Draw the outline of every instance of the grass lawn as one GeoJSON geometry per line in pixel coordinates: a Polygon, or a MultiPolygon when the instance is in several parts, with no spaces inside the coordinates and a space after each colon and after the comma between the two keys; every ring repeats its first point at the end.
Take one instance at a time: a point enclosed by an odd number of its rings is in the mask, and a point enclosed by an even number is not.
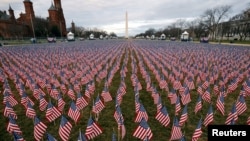
{"type": "MultiPolygon", "coordinates": [[[[223,67],[219,64],[220,60],[215,59],[228,59],[229,63],[238,54],[233,54],[225,48],[221,48],[222,52],[228,53],[229,56],[215,58],[212,60],[206,60],[206,56],[201,59],[195,58],[200,55],[199,50],[190,49],[189,46],[202,46],[201,52],[209,54],[212,48],[216,48],[215,45],[205,45],[191,44],[175,43],[159,41],[137,41],[125,40],[115,41],[88,41],[67,43],[45,44],[37,44],[38,53],[34,47],[28,47],[23,46],[23,50],[19,50],[15,47],[11,47],[11,51],[4,48],[0,48],[0,78],[1,76],[1,70],[6,74],[4,70],[4,66],[13,64],[28,67],[27,64],[17,64],[18,61],[7,55],[3,56],[4,52],[12,53],[20,58],[25,60],[25,54],[31,61],[27,59],[27,62],[33,62],[30,67],[39,67],[40,63],[37,62],[43,59],[49,60],[55,64],[42,64],[49,70],[58,69],[60,70],[58,66],[66,67],[70,70],[74,72],[76,66],[92,61],[89,65],[102,62],[107,57],[106,61],[102,66],[102,70],[107,64],[107,68],[108,75],[111,71],[115,73],[109,87],[109,91],[113,100],[105,103],[105,107],[100,114],[97,122],[104,132],[91,140],[100,141],[111,141],[113,132],[119,136],[117,123],[114,118],[115,106],[115,100],[119,86],[121,82],[121,77],[120,73],[123,69],[123,65],[127,67],[126,77],[124,79],[126,86],[126,94],[122,97],[122,101],[120,106],[124,120],[124,124],[126,128],[126,134],[123,141],[139,141],[140,139],[133,137],[133,133],[140,123],[133,122],[136,116],[135,107],[135,90],[130,77],[134,71],[143,89],[139,91],[139,99],[145,108],[149,118],[147,122],[153,134],[152,141],[160,141],[169,140],[174,117],[175,117],[175,105],[171,104],[168,98],[169,91],[160,89],[155,73],[151,69],[144,58],[148,58],[157,71],[162,69],[158,67],[157,62],[163,62],[176,58],[177,67],[181,68],[185,66],[190,68],[187,58],[193,55],[194,63],[206,66],[214,67],[216,62],[219,67],[223,67]],[[152,83],[160,95],[163,105],[167,108],[171,121],[168,127],[164,127],[155,117],[158,112],[150,91],[146,89],[146,82],[140,70],[140,63],[143,63],[145,68],[148,72],[152,83]],[[188,52],[183,56],[179,56],[173,52],[179,50],[188,52]],[[141,49],[145,49],[144,51],[152,55],[157,54],[158,56],[151,57],[144,53],[141,49]],[[132,69],[132,66],[137,68],[136,71],[132,69]],[[116,65],[118,69],[114,71],[116,65]],[[64,62],[59,59],[65,59],[64,62]],[[31,53],[27,49],[30,48],[31,53]],[[82,52],[83,56],[79,56],[82,52]],[[104,54],[97,54],[100,52],[104,54]]],[[[217,96],[213,91],[214,84],[210,84],[211,92],[211,103],[202,102],[202,110],[195,114],[194,111],[197,99],[199,95],[197,92],[197,84],[195,89],[190,91],[191,101],[188,105],[188,119],[181,129],[187,140],[191,140],[194,131],[200,118],[204,119],[208,111],[210,104],[212,104],[214,113],[214,120],[213,124],[224,124],[228,114],[231,110],[232,106],[237,100],[243,81],[238,84],[237,89],[229,94],[225,99],[225,115],[223,116],[216,109],[216,104],[217,96]]],[[[99,82],[95,80],[95,90],[90,99],[87,107],[80,111],[81,115],[79,120],[76,124],[67,114],[72,100],[65,94],[63,98],[66,104],[62,113],[71,123],[72,127],[69,140],[76,140],[79,134],[79,130],[84,133],[90,116],[96,116],[90,111],[92,110],[93,102],[102,91],[104,87],[105,79],[103,79],[99,82]]],[[[21,103],[21,98],[13,80],[9,75],[6,75],[11,90],[19,104],[13,107],[13,109],[17,115],[18,119],[16,121],[22,132],[23,137],[26,141],[30,141],[34,140],[33,127],[34,129],[34,121],[25,115],[26,110],[21,103]]],[[[35,105],[33,106],[39,119],[47,125],[47,132],[54,136],[56,139],[61,140],[58,133],[61,117],[52,122],[47,122],[45,114],[47,113],[39,111],[39,101],[34,98],[32,90],[26,86],[25,91],[30,99],[34,101],[35,105]]],[[[0,116],[0,120],[3,126],[0,126],[0,138],[4,141],[13,140],[13,136],[6,131],[8,121],[8,117],[0,116]]],[[[245,124],[250,113],[249,109],[238,117],[236,124],[245,124]]],[[[50,100],[55,107],[57,104],[57,100],[51,98],[47,89],[42,89],[46,94],[45,98],[48,102],[50,100]]],[[[202,126],[202,135],[198,141],[203,141],[207,140],[207,127],[202,126]]],[[[3,101],[4,82],[0,82],[0,101],[3,101]]],[[[5,104],[0,104],[0,115],[4,115],[5,104]]],[[[235,66],[227,64],[225,70],[233,70],[235,66]]],[[[81,94],[83,95],[85,92],[86,85],[81,85],[81,94]]],[[[50,72],[55,74],[56,79],[61,83],[61,77],[56,74],[56,72],[50,72]]],[[[249,108],[250,102],[249,96],[245,98],[248,108],[249,108]]],[[[184,105],[181,105],[181,110],[176,117],[180,118],[184,105]]],[[[167,79],[169,89],[173,88],[172,83],[167,79]]],[[[169,74],[173,73],[174,68],[170,69],[168,67],[167,71],[169,74]]],[[[250,52],[249,49],[242,50],[246,54],[250,52]]],[[[249,75],[248,73],[243,80],[246,80],[249,75]]],[[[87,66],[81,66],[82,71],[87,66]]],[[[246,71],[247,68],[243,68],[242,71],[246,71]]],[[[45,134],[42,140],[46,140],[45,134]]],[[[80,82],[81,77],[76,80],[80,82]]],[[[215,54],[218,49],[214,49],[215,54]]],[[[39,73],[39,69],[34,71],[39,73]]],[[[215,72],[211,68],[210,72],[215,72]]],[[[250,65],[248,61],[246,66],[250,65]]],[[[193,77],[197,80],[197,76],[193,77]]],[[[180,81],[183,85],[183,80],[180,81]]]]}

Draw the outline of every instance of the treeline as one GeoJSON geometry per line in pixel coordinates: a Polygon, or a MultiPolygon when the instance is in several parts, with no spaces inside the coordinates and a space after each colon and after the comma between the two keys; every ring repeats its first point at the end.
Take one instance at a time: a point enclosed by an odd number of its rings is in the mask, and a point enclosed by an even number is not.
{"type": "Polygon", "coordinates": [[[231,17],[230,16],[232,6],[227,5],[215,7],[210,9],[205,10],[205,12],[201,14],[201,16],[191,21],[187,21],[186,19],[179,19],[170,25],[163,28],[156,30],[154,27],[150,28],[143,33],[138,33],[135,37],[145,37],[154,35],[159,38],[161,34],[165,34],[167,38],[176,37],[176,38],[180,38],[181,33],[185,30],[190,33],[190,37],[194,38],[207,37],[211,38],[213,40],[217,39],[220,37],[232,37],[236,35],[239,37],[239,40],[244,40],[248,37],[250,36],[250,3],[248,7],[248,8],[245,9],[240,13],[231,17]]]}

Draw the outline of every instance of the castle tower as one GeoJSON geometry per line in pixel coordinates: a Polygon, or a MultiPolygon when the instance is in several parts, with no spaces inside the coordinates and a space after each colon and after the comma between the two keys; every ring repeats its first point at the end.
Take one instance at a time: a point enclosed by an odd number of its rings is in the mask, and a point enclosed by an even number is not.
{"type": "Polygon", "coordinates": [[[10,20],[14,22],[16,21],[14,13],[14,11],[9,4],[9,9],[8,9],[10,17],[10,20]]]}
{"type": "Polygon", "coordinates": [[[66,24],[64,16],[62,7],[61,0],[54,0],[55,8],[57,9],[58,17],[58,22],[59,26],[57,26],[61,28],[61,33],[62,31],[63,36],[66,36],[67,33],[66,28],[66,24]]]}
{"type": "Polygon", "coordinates": [[[58,17],[57,10],[53,4],[52,2],[51,5],[49,9],[48,8],[49,16],[49,20],[51,25],[57,25],[58,17]]]}
{"type": "Polygon", "coordinates": [[[125,38],[128,39],[128,15],[126,10],[126,14],[125,21],[126,19],[125,28],[125,38]]]}
{"type": "Polygon", "coordinates": [[[31,17],[33,20],[35,17],[34,11],[33,8],[33,3],[29,0],[25,0],[23,1],[25,8],[26,18],[26,22],[30,23],[28,22],[31,21],[31,17]]]}
{"type": "Polygon", "coordinates": [[[54,0],[55,7],[58,9],[62,9],[61,2],[61,0],[54,0]]]}

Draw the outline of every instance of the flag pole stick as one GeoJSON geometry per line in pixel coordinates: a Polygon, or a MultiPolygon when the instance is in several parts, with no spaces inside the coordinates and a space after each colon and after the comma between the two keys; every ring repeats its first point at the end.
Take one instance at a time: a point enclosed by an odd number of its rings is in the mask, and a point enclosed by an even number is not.
{"type": "Polygon", "coordinates": [[[118,132],[117,135],[118,141],[120,141],[120,127],[119,126],[120,126],[118,122],[118,132]]]}
{"type": "Polygon", "coordinates": [[[79,128],[80,140],[82,141],[82,139],[81,128],[79,128]]]}

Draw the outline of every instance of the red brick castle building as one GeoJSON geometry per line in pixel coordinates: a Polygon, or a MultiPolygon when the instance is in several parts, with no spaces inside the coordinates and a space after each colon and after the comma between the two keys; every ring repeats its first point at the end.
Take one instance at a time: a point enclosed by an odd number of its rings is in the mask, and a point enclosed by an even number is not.
{"type": "MultiPolygon", "coordinates": [[[[35,13],[33,7],[33,3],[29,0],[24,0],[23,2],[25,9],[25,13],[21,12],[18,18],[15,17],[14,10],[9,5],[8,13],[8,15],[6,11],[1,11],[0,9],[0,37],[7,38],[31,37],[35,36],[34,35],[34,26],[33,22],[36,20],[35,13]]],[[[60,31],[61,36],[66,36],[67,32],[66,29],[66,25],[62,7],[61,0],[54,0],[54,3],[52,3],[48,10],[49,15],[46,19],[48,23],[49,27],[56,26],[60,31]]]]}

